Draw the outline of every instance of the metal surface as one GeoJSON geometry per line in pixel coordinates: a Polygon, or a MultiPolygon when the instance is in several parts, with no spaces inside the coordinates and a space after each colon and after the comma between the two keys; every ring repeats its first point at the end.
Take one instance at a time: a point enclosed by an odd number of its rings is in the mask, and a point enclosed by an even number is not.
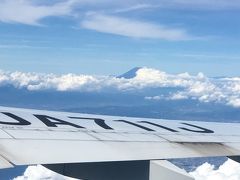
{"type": "Polygon", "coordinates": [[[194,180],[194,178],[192,177],[186,172],[182,169],[181,169],[169,162],[165,160],[159,160],[157,161],[150,161],[150,176],[149,180],[185,180],[194,180]]]}

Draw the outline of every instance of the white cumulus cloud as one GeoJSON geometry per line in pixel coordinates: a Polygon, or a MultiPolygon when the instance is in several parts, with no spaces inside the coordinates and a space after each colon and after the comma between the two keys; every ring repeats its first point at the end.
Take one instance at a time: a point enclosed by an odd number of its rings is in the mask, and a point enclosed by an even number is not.
{"type": "Polygon", "coordinates": [[[30,166],[27,168],[22,176],[19,176],[13,179],[14,180],[76,180],[76,179],[63,176],[52,171],[51,171],[44,167],[40,165],[35,165],[37,166],[30,166]]]}
{"type": "Polygon", "coordinates": [[[177,74],[170,74],[155,69],[147,68],[141,68],[136,72],[136,76],[130,79],[113,77],[111,76],[99,76],[71,74],[65,74],[61,75],[51,74],[27,73],[19,72],[12,72],[0,71],[0,86],[12,85],[16,88],[25,88],[31,91],[47,90],[66,91],[77,91],[81,92],[96,91],[117,91],[115,92],[124,91],[135,91],[149,89],[155,89],[155,95],[146,95],[145,100],[160,100],[164,99],[169,100],[175,100],[192,99],[207,103],[210,102],[220,103],[239,108],[240,106],[240,77],[224,78],[210,78],[201,73],[195,75],[191,75],[187,73],[177,74]],[[161,88],[174,88],[177,90],[173,91],[169,90],[169,93],[161,93],[161,88]],[[160,90],[158,95],[156,89],[160,90]]]}
{"type": "Polygon", "coordinates": [[[232,160],[228,159],[227,161],[216,170],[214,169],[214,165],[209,165],[211,164],[206,163],[197,168],[195,171],[190,173],[195,179],[196,180],[239,180],[240,178],[240,164],[232,160]]]}

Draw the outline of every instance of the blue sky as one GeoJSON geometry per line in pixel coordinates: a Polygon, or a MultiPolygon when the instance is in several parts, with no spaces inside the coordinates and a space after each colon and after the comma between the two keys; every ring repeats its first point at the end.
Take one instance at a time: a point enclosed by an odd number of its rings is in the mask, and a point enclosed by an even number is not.
{"type": "Polygon", "coordinates": [[[24,71],[54,73],[62,73],[111,74],[120,74],[136,66],[145,66],[162,70],[170,73],[189,72],[194,74],[202,72],[209,76],[238,76],[240,64],[239,40],[240,36],[240,24],[239,20],[240,14],[240,1],[217,0],[204,0],[200,1],[180,0],[167,1],[163,0],[134,0],[130,1],[122,0],[111,1],[107,0],[55,0],[50,2],[45,0],[0,0],[0,69],[12,71],[24,71]]]}

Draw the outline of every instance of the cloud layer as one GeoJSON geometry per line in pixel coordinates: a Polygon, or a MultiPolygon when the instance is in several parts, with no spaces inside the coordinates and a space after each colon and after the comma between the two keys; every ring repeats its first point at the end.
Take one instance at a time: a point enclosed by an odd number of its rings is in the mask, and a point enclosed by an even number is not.
{"type": "Polygon", "coordinates": [[[220,103],[235,107],[240,107],[240,77],[222,78],[207,78],[204,74],[200,73],[194,76],[187,73],[177,74],[170,74],[155,69],[145,68],[141,68],[136,72],[136,76],[130,79],[111,77],[113,76],[94,76],[88,75],[66,74],[61,75],[51,74],[26,73],[20,72],[10,72],[0,71],[0,86],[12,85],[16,88],[25,88],[31,91],[47,90],[60,91],[72,91],[87,92],[91,91],[106,92],[110,91],[114,92],[128,92],[141,91],[143,92],[150,89],[159,89],[159,95],[154,90],[154,97],[151,93],[144,98],[152,101],[165,99],[166,100],[176,100],[189,99],[198,100],[205,103],[211,102],[220,103]],[[170,92],[162,94],[161,91],[162,88],[173,88],[177,89],[174,91],[168,90],[170,92]]]}

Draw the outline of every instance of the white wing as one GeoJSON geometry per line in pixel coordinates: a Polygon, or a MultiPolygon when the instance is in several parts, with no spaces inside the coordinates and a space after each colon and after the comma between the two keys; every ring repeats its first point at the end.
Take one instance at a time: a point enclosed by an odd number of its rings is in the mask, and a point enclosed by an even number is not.
{"type": "Polygon", "coordinates": [[[0,161],[2,168],[14,165],[40,164],[61,163],[94,162],[117,161],[140,160],[163,159],[193,157],[220,156],[235,156],[240,154],[240,124],[234,123],[228,123],[177,121],[158,119],[151,119],[120,117],[106,116],[72,113],[43,111],[0,107],[0,161]]]}

